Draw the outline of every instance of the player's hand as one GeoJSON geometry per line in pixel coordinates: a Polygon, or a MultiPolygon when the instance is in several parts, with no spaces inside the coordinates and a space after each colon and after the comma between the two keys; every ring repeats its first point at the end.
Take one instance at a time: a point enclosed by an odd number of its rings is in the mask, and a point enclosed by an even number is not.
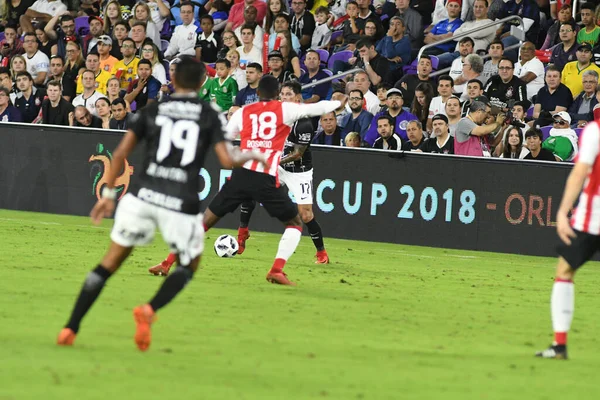
{"type": "Polygon", "coordinates": [[[90,214],[91,219],[93,224],[99,225],[104,217],[109,217],[113,214],[115,207],[115,201],[107,198],[100,198],[94,206],[90,214]]]}
{"type": "Polygon", "coordinates": [[[559,212],[557,216],[557,233],[559,237],[565,244],[570,245],[572,239],[576,238],[576,235],[570,225],[569,220],[567,215],[559,212]]]}

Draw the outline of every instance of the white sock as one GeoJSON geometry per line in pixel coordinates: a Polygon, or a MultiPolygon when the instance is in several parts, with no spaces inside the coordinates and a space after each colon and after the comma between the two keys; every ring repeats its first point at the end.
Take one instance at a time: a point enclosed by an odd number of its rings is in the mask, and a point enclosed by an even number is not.
{"type": "Polygon", "coordinates": [[[276,256],[276,260],[283,260],[284,263],[289,259],[294,252],[298,245],[300,241],[302,234],[302,227],[296,227],[288,226],[284,232],[280,240],[276,256]]]}
{"type": "Polygon", "coordinates": [[[553,328],[554,332],[565,333],[569,331],[572,323],[574,308],[574,285],[572,281],[556,280],[553,286],[551,301],[551,312],[553,328]]]}

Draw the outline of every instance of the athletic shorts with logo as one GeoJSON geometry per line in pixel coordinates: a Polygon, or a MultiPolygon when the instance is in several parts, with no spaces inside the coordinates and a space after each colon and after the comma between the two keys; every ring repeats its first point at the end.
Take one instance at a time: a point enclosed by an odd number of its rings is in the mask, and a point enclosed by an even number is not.
{"type": "Polygon", "coordinates": [[[281,182],[285,184],[288,190],[292,193],[297,204],[302,205],[306,205],[313,204],[313,196],[312,192],[313,182],[313,170],[302,172],[290,172],[279,166],[279,177],[281,182]]]}

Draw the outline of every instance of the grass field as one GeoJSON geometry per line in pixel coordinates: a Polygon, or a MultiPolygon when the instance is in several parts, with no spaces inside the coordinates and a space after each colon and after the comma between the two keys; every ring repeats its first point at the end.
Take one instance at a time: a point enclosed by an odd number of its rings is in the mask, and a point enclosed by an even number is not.
{"type": "MultiPolygon", "coordinates": [[[[147,275],[147,267],[161,260],[167,251],[159,235],[152,246],[137,249],[122,270],[110,279],[97,303],[85,318],[74,348],[60,348],[54,344],[57,333],[66,321],[86,273],[98,263],[108,244],[110,220],[101,227],[92,227],[87,218],[18,212],[0,210],[0,262],[3,274],[0,289],[0,399],[450,399],[598,399],[600,391],[596,382],[600,356],[598,320],[600,275],[596,262],[588,265],[578,274],[574,328],[570,335],[569,362],[533,358],[534,351],[546,347],[552,340],[549,312],[549,299],[555,263],[554,259],[327,239],[332,265],[313,265],[314,247],[306,235],[286,269],[298,288],[270,285],[264,280],[280,236],[253,232],[246,254],[232,259],[219,259],[212,250],[213,240],[226,230],[209,231],[203,268],[180,296],[162,311],[153,329],[153,344],[147,353],[138,352],[133,342],[132,308],[150,299],[163,278],[147,275]]],[[[531,246],[544,246],[532,240],[531,246]]]]}

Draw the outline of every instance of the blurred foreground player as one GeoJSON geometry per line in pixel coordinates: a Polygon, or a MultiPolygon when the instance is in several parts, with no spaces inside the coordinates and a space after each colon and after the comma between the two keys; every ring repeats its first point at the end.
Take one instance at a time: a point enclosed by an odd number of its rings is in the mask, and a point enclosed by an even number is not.
{"type": "Polygon", "coordinates": [[[551,297],[551,314],[554,333],[554,341],[550,347],[537,353],[536,356],[546,358],[567,359],[567,334],[570,329],[574,310],[574,286],[573,279],[576,271],[600,249],[600,128],[597,122],[593,122],[586,126],[581,139],[580,151],[576,159],[575,165],[568,178],[560,207],[557,213],[557,233],[563,243],[558,248],[559,258],[556,275],[551,297]],[[568,214],[579,196],[578,204],[569,221],[568,214]]]}
{"type": "Polygon", "coordinates": [[[200,62],[187,57],[178,64],[174,83],[175,93],[167,102],[151,104],[139,111],[131,122],[131,126],[113,154],[114,168],[109,169],[107,186],[103,189],[102,196],[91,212],[92,221],[98,225],[103,218],[112,215],[115,207],[116,192],[114,186],[116,174],[123,166],[124,159],[131,153],[138,142],[145,141],[143,170],[136,184],[121,200],[117,209],[109,249],[99,265],[88,274],[67,324],[61,331],[57,340],[58,345],[72,345],[79,330],[81,321],[100,293],[106,282],[128,257],[134,246],[146,244],[152,240],[157,226],[179,262],[179,267],[165,281],[149,303],[134,308],[133,312],[137,327],[134,339],[139,349],[143,351],[148,349],[151,339],[150,327],[155,318],[155,313],[171,301],[191,279],[198,266],[204,245],[204,233],[198,197],[199,183],[196,178],[204,163],[206,154],[213,145],[221,165],[226,168],[252,160],[258,165],[266,160],[264,156],[257,152],[240,153],[224,140],[223,126],[218,112],[209,104],[198,99],[197,94],[205,75],[205,66],[200,62]]]}
{"type": "MultiPolygon", "coordinates": [[[[282,103],[278,101],[279,83],[275,77],[267,75],[261,78],[257,91],[259,102],[242,107],[233,114],[227,127],[228,137],[234,138],[240,135],[240,148],[244,151],[258,150],[267,156],[269,166],[266,170],[257,162],[246,162],[242,168],[233,169],[231,177],[211,202],[204,215],[204,224],[206,229],[212,227],[220,218],[236,210],[241,203],[250,200],[254,200],[262,204],[269,215],[282,221],[286,228],[281,238],[274,263],[266,278],[269,282],[293,286],[283,271],[283,267],[296,248],[301,238],[302,228],[297,206],[291,201],[286,190],[280,186],[278,168],[286,141],[295,122],[302,118],[321,115],[333,111],[341,105],[340,101],[323,101],[311,104],[282,103]]],[[[152,274],[168,274],[173,255],[169,255],[168,259],[149,270],[152,274]]]]}

